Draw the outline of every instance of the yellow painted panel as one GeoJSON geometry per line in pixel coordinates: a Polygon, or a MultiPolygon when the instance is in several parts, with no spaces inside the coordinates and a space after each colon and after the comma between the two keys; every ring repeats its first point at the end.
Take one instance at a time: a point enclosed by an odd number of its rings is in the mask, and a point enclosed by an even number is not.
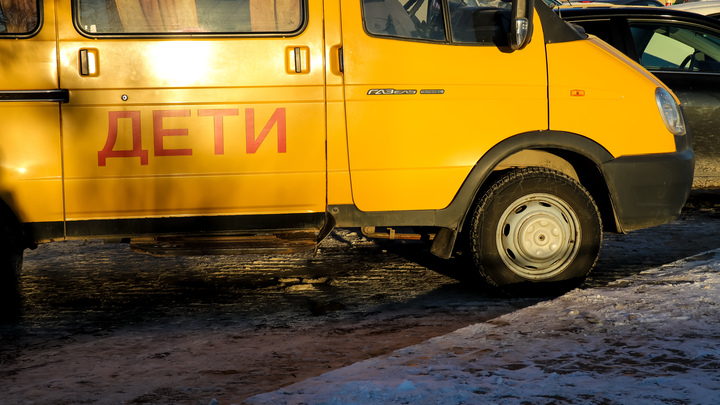
{"type": "Polygon", "coordinates": [[[61,158],[59,130],[59,114],[57,104],[53,103],[0,103],[0,121],[2,125],[0,132],[0,187],[2,199],[12,208],[23,222],[59,221],[63,220],[61,158]]]}
{"type": "Polygon", "coordinates": [[[325,172],[308,174],[302,173],[231,174],[198,176],[178,174],[170,177],[129,177],[107,178],[91,182],[74,179],[66,180],[67,205],[75,209],[67,214],[69,220],[209,215],[236,215],[302,213],[324,211],[324,206],[318,207],[316,197],[325,193],[325,172]],[[310,175],[316,181],[307,181],[310,175]]]}
{"type": "Polygon", "coordinates": [[[65,88],[104,89],[118,88],[125,89],[161,88],[169,89],[193,87],[200,88],[217,87],[274,86],[288,85],[297,86],[317,84],[317,80],[322,78],[322,54],[320,37],[313,38],[307,34],[298,38],[297,45],[311,46],[313,51],[310,57],[311,74],[286,75],[268,74],[270,69],[285,72],[286,57],[285,46],[294,43],[284,39],[237,38],[233,39],[178,39],[174,40],[124,39],[85,40],[81,37],[74,36],[64,41],[60,49],[61,69],[61,80],[65,88]],[[97,49],[99,75],[95,77],[84,77],[79,74],[78,54],[81,48],[97,49]]]}
{"type": "Polygon", "coordinates": [[[666,128],[661,118],[655,99],[655,89],[663,85],[641,67],[631,62],[603,42],[593,37],[591,41],[548,44],[549,73],[550,129],[581,134],[601,144],[614,156],[675,152],[674,137],[666,128]],[[623,62],[621,57],[634,66],[623,62]]]}
{"type": "Polygon", "coordinates": [[[0,39],[0,90],[25,90],[58,89],[57,63],[55,43],[54,1],[43,2],[45,12],[40,32],[31,38],[14,39],[6,38],[0,39]]]}
{"type": "Polygon", "coordinates": [[[440,169],[387,170],[382,172],[383,181],[378,181],[377,172],[369,171],[353,171],[352,176],[353,184],[372,184],[372,199],[368,204],[370,208],[359,207],[364,210],[372,210],[375,205],[379,211],[384,206],[395,206],[398,196],[412,196],[413,198],[403,198],[402,206],[404,210],[416,210],[429,209],[426,207],[443,207],[448,204],[447,195],[454,196],[457,192],[463,180],[467,177],[469,170],[465,167],[448,167],[440,169]]]}
{"type": "Polygon", "coordinates": [[[348,151],[344,97],[344,74],[340,70],[340,50],[343,46],[341,23],[341,0],[326,0],[324,4],[325,24],[325,72],[326,76],[327,128],[327,186],[328,191],[327,202],[331,205],[353,204],[348,155],[348,151]]]}
{"type": "MultiPolygon", "coordinates": [[[[340,100],[336,99],[332,101],[328,99],[327,109],[328,123],[327,129],[328,133],[327,152],[328,188],[328,204],[332,205],[349,204],[353,204],[350,177],[344,110],[344,103],[340,100]]],[[[334,92],[328,91],[329,95],[334,92]]]]}

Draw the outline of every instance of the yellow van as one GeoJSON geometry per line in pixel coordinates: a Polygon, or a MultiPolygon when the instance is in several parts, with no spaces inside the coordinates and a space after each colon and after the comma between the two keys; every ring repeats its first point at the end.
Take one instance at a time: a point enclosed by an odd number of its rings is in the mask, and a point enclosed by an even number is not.
{"type": "Polygon", "coordinates": [[[2,210],[2,270],[7,284],[17,278],[24,250],[46,242],[88,238],[129,241],[136,250],[157,254],[293,252],[312,248],[335,227],[361,227],[376,236],[393,237],[398,226],[430,230],[433,253],[446,259],[460,251],[491,284],[502,287],[526,282],[542,284],[584,279],[597,261],[604,231],[620,233],[667,222],[678,216],[692,183],[694,158],[676,97],[652,75],[597,38],[585,36],[559,19],[544,3],[521,0],[0,0],[0,194],[2,210]]]}

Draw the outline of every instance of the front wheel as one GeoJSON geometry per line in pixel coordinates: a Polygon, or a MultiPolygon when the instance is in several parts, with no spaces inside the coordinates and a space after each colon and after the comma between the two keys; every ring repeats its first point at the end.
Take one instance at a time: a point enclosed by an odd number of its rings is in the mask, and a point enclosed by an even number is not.
{"type": "Polygon", "coordinates": [[[470,249],[473,261],[478,271],[490,284],[503,288],[532,283],[559,284],[569,282],[576,284],[585,279],[597,261],[602,241],[602,228],[598,209],[589,193],[575,180],[557,171],[535,167],[513,170],[504,174],[491,185],[478,204],[472,218],[470,233],[470,249]]]}

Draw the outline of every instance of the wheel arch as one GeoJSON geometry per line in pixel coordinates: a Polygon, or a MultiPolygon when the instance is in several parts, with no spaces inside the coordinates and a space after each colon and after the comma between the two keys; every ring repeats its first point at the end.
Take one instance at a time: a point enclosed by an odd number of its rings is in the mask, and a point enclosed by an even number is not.
{"type": "MultiPolygon", "coordinates": [[[[621,228],[618,224],[606,180],[601,171],[598,164],[586,156],[580,153],[563,149],[549,148],[538,148],[536,149],[525,149],[509,156],[499,163],[493,171],[495,173],[510,169],[526,167],[543,167],[563,173],[573,178],[586,188],[597,205],[600,211],[603,224],[603,230],[609,232],[619,232],[621,228]]],[[[492,179],[488,176],[488,181],[492,179]]]]}
{"type": "Polygon", "coordinates": [[[601,164],[613,159],[612,155],[603,147],[593,140],[574,133],[558,131],[534,131],[516,135],[499,143],[492,148],[476,163],[451,204],[445,209],[437,212],[436,223],[443,228],[438,234],[432,248],[433,253],[441,257],[448,257],[452,254],[457,236],[462,230],[473,207],[486,188],[492,183],[494,177],[507,170],[514,168],[537,166],[550,168],[566,174],[578,180],[588,191],[598,206],[605,231],[616,232],[620,231],[607,182],[600,169],[601,164]]]}

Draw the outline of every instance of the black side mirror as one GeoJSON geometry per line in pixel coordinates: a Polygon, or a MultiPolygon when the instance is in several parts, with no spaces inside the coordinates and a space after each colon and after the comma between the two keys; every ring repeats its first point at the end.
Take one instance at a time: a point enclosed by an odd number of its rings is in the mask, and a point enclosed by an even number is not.
{"type": "Polygon", "coordinates": [[[534,4],[534,0],[512,0],[511,18],[510,25],[510,29],[508,33],[508,41],[512,50],[518,50],[522,49],[528,44],[529,44],[532,37],[533,27],[534,4]]]}

